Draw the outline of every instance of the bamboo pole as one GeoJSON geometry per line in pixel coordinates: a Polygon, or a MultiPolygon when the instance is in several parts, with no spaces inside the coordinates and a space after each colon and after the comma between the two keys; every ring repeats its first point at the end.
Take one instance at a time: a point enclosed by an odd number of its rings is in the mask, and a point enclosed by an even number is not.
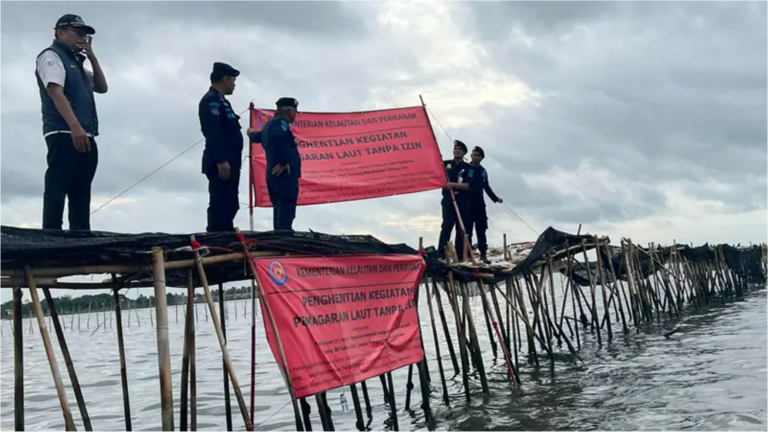
{"type": "Polygon", "coordinates": [[[432,285],[435,295],[435,301],[437,304],[438,312],[443,330],[445,335],[447,345],[454,370],[454,377],[459,375],[461,373],[450,333],[442,303],[440,288],[438,286],[434,275],[432,278],[432,285]]]}
{"type": "Polygon", "coordinates": [[[66,392],[58,366],[53,348],[46,325],[42,307],[37,291],[37,287],[35,283],[34,276],[30,267],[26,265],[25,270],[27,277],[27,282],[33,304],[48,360],[61,406],[65,422],[65,427],[67,431],[76,431],[74,421],[68,404],[66,392]]]}
{"type": "Polygon", "coordinates": [[[194,305],[194,288],[193,269],[189,268],[187,274],[187,292],[185,320],[185,327],[182,358],[181,379],[180,412],[180,431],[187,431],[188,409],[189,378],[190,372],[190,349],[191,341],[190,339],[193,329],[190,328],[194,321],[192,308],[194,305]]]}
{"type": "Polygon", "coordinates": [[[25,418],[24,413],[24,365],[22,312],[22,292],[20,286],[15,286],[13,291],[14,353],[14,430],[19,431],[24,431],[25,427],[24,422],[25,418]]]}
{"type": "MultiPolygon", "coordinates": [[[[253,425],[250,421],[250,417],[240,387],[228,349],[226,340],[223,335],[218,317],[216,311],[204,267],[198,249],[194,253],[196,265],[201,282],[203,286],[205,297],[214,327],[227,367],[227,371],[232,383],[233,389],[247,430],[253,430],[253,425]]],[[[192,235],[191,239],[194,244],[195,240],[192,235]]],[[[247,261],[252,264],[251,260],[247,261]]]]}
{"type": "MultiPolygon", "coordinates": [[[[35,273],[36,277],[64,277],[78,275],[105,274],[116,273],[148,273],[153,271],[153,267],[146,265],[120,265],[111,264],[107,265],[94,265],[63,267],[53,267],[47,268],[43,267],[35,269],[35,273]]],[[[204,264],[207,265],[242,260],[246,256],[241,252],[237,252],[218,255],[209,256],[202,258],[204,264]]],[[[196,265],[194,259],[183,259],[164,262],[166,270],[188,268],[196,265]]],[[[280,252],[272,251],[258,251],[250,253],[251,256],[271,256],[282,255],[280,252]]],[[[0,274],[3,277],[11,277],[16,270],[12,269],[1,269],[0,274]]],[[[111,282],[105,288],[113,288],[111,282]]]]}
{"type": "MultiPolygon", "coordinates": [[[[435,343],[436,353],[443,394],[443,399],[447,407],[450,406],[448,391],[442,361],[440,349],[440,342],[438,338],[438,333],[437,331],[431,298],[432,297],[429,290],[429,282],[425,276],[425,282],[426,298],[427,302],[432,326],[433,336],[435,343]]],[[[425,355],[425,362],[426,360],[426,353],[425,355]]]]}
{"type": "Polygon", "coordinates": [[[93,430],[87,408],[72,360],[59,319],[53,299],[48,288],[42,288],[44,295],[54,328],[55,335],[56,334],[69,376],[83,422],[86,431],[91,431],[93,430]]]}
{"type": "MultiPolygon", "coordinates": [[[[227,431],[232,431],[232,413],[230,399],[229,382],[228,377],[226,360],[223,357],[222,362],[223,384],[225,407],[225,414],[227,431]]],[[[218,295],[221,324],[221,332],[225,341],[227,340],[226,333],[225,295],[222,283],[218,283],[218,295]]],[[[250,421],[250,414],[249,416],[249,423],[250,421]]]]}
{"type": "Polygon", "coordinates": [[[449,270],[448,273],[448,283],[447,285],[450,292],[451,302],[455,318],[455,322],[457,327],[457,336],[459,340],[459,344],[462,367],[462,377],[465,395],[467,401],[468,403],[471,399],[468,376],[469,368],[469,361],[467,353],[467,344],[461,323],[461,316],[459,311],[458,302],[457,291],[455,287],[453,276],[453,272],[449,270]]]}
{"type": "MultiPolygon", "coordinates": [[[[132,431],[132,426],[128,383],[124,342],[122,324],[122,318],[119,294],[119,289],[115,288],[113,292],[115,301],[115,312],[117,324],[117,336],[119,356],[121,382],[123,401],[123,405],[125,421],[126,431],[132,431]]],[[[116,279],[115,274],[112,278],[116,279]]]]}
{"type": "Polygon", "coordinates": [[[174,417],[171,375],[170,346],[169,341],[166,296],[166,286],[165,282],[166,272],[163,249],[155,246],[152,250],[152,259],[155,307],[157,321],[156,332],[157,338],[158,358],[161,404],[162,427],[164,431],[174,431],[174,417]]]}

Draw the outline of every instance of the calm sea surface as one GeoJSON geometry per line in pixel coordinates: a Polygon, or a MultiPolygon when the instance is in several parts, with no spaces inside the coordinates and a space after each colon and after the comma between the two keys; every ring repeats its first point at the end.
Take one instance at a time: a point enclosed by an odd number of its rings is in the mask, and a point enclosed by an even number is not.
{"type": "MultiPolygon", "coordinates": [[[[472,378],[473,400],[468,406],[464,399],[460,376],[449,381],[451,409],[442,404],[438,369],[428,309],[423,301],[420,307],[424,341],[430,364],[433,390],[432,405],[438,429],[469,430],[690,430],[766,430],[768,426],[766,407],[768,403],[766,290],[760,290],[743,299],[651,327],[624,337],[616,326],[614,342],[599,349],[595,342],[582,340],[582,363],[557,362],[553,375],[545,359],[538,374],[521,360],[522,388],[510,388],[501,351],[498,361],[493,361],[479,299],[472,299],[480,339],[487,348],[484,357],[492,395],[483,398],[478,377],[472,378]],[[667,340],[661,334],[679,326],[680,330],[667,340]]],[[[97,330],[96,321],[102,323],[104,315],[95,313],[61,317],[67,328],[66,336],[95,430],[125,430],[114,317],[97,330]]],[[[160,405],[156,335],[150,316],[155,310],[143,309],[123,313],[133,430],[160,430],[160,405]]],[[[37,323],[24,320],[25,402],[26,430],[64,430],[64,422],[37,323]]],[[[197,360],[198,430],[221,430],[225,429],[221,354],[212,324],[202,305],[197,305],[197,360]]],[[[257,316],[256,421],[258,430],[295,430],[293,415],[286,389],[266,343],[261,316],[257,316]]],[[[232,301],[228,303],[227,333],[230,349],[247,404],[250,397],[250,301],[232,301]]],[[[13,430],[13,340],[9,321],[3,320],[2,325],[0,385],[1,429],[13,430]]],[[[410,413],[404,407],[407,367],[394,372],[400,430],[426,429],[416,373],[410,413]]],[[[184,309],[169,309],[176,429],[178,421],[184,309]]],[[[328,398],[336,430],[356,430],[352,397],[346,389],[349,411],[343,412],[340,401],[342,390],[329,391],[328,398]]],[[[373,409],[372,430],[388,429],[389,408],[384,403],[378,378],[367,381],[373,409]]],[[[59,367],[68,390],[68,399],[79,430],[83,429],[62,356],[56,347],[59,367]]],[[[454,375],[442,331],[438,331],[446,376],[454,375]]],[[[234,430],[245,430],[233,395],[232,400],[234,430]]],[[[321,429],[314,398],[307,399],[312,403],[313,429],[321,429]]],[[[455,339],[455,326],[450,327],[455,339]]]]}

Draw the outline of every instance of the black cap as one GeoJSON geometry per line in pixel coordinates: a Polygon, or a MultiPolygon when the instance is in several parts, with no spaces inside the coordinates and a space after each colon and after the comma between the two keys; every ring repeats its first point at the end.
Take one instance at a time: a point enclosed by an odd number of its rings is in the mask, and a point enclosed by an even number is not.
{"type": "Polygon", "coordinates": [[[465,154],[469,151],[468,150],[467,146],[463,142],[459,140],[455,140],[454,143],[454,147],[458,147],[457,146],[461,148],[465,154]]]}
{"type": "Polygon", "coordinates": [[[68,27],[79,29],[80,28],[84,29],[86,33],[90,35],[95,34],[95,29],[92,27],[86,24],[80,16],[73,14],[67,14],[59,18],[55,25],[55,29],[67,28],[68,27]]]}
{"type": "Polygon", "coordinates": [[[477,152],[480,156],[482,158],[486,157],[485,156],[484,150],[480,147],[479,146],[475,146],[473,149],[473,152],[477,152]]]}
{"type": "Polygon", "coordinates": [[[276,106],[279,108],[285,107],[296,108],[298,107],[299,103],[295,98],[287,97],[282,97],[276,102],[276,106]]]}
{"type": "Polygon", "coordinates": [[[239,76],[240,72],[227,63],[219,62],[215,62],[213,65],[212,75],[216,75],[216,76],[220,77],[219,80],[226,76],[230,76],[235,77],[239,76]]]}

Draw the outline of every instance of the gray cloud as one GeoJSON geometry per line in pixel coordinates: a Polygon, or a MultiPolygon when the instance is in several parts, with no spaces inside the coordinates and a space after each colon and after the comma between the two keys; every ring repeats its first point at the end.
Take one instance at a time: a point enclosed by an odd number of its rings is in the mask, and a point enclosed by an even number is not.
{"type": "Polygon", "coordinates": [[[342,37],[359,37],[368,31],[353,9],[343,2],[319,2],[309,1],[287,2],[274,1],[256,2],[235,2],[159,1],[146,4],[131,2],[82,2],[38,2],[35,10],[21,2],[10,2],[3,4],[3,31],[32,33],[41,28],[52,29],[56,19],[66,13],[77,13],[96,28],[99,36],[129,40],[146,25],[161,22],[182,22],[192,30],[198,30],[201,26],[220,27],[249,25],[261,27],[274,31],[277,38],[286,33],[299,33],[327,39],[342,37]],[[110,21],[114,22],[115,17],[119,17],[122,26],[109,25],[110,21]],[[52,19],[41,19],[40,10],[44,10],[52,19]]]}
{"type": "MultiPolygon", "coordinates": [[[[685,178],[691,193],[697,183],[711,179],[728,185],[727,203],[750,202],[745,208],[765,208],[766,146],[766,9],[764,3],[725,3],[707,2],[661,3],[591,2],[473,2],[467,7],[472,13],[462,19],[471,27],[492,60],[508,74],[519,78],[546,95],[537,109],[502,109],[489,105],[497,121],[493,126],[476,132],[476,136],[510,144],[497,150],[500,164],[523,174],[541,171],[554,165],[573,170],[587,157],[594,165],[620,175],[620,179],[664,187],[666,183],[685,178]]],[[[645,216],[665,206],[661,191],[647,189],[636,197],[606,197],[600,207],[610,219],[645,216]],[[610,200],[621,205],[611,207],[610,200]]],[[[533,200],[522,194],[525,204],[537,205],[541,198],[533,200]]],[[[580,212],[564,206],[563,210],[574,216],[580,212]]]]}
{"type": "MultiPolygon", "coordinates": [[[[47,3],[3,2],[2,7],[2,205],[4,224],[39,223],[45,155],[33,65],[36,54],[50,43],[53,23],[62,13],[78,13],[98,29],[94,44],[110,84],[110,93],[97,98],[102,126],[100,167],[94,187],[94,205],[100,205],[201,138],[196,113],[213,61],[227,61],[243,71],[232,104],[244,110],[252,97],[257,106],[270,107],[279,96],[297,96],[303,109],[315,111],[351,111],[417,104],[421,93],[449,135],[485,148],[491,181],[496,193],[539,230],[550,224],[573,230],[578,223],[604,228],[628,221],[672,217],[680,194],[700,202],[717,202],[721,213],[747,212],[766,208],[766,8],[764,3],[490,2],[415,4],[351,2],[115,2],[47,3]]],[[[200,171],[201,144],[95,215],[95,227],[120,231],[196,231],[205,227],[206,183],[200,171]]],[[[393,241],[434,243],[439,227],[439,192],[300,209],[297,226],[327,232],[369,232],[393,241]]],[[[488,204],[494,233],[524,230],[505,207],[488,204]]],[[[433,121],[444,156],[450,154],[450,141],[433,121]]],[[[258,209],[256,229],[266,229],[270,210],[258,209]]],[[[241,204],[247,204],[247,179],[242,176],[241,204]]],[[[236,222],[242,227],[249,225],[245,209],[236,222]]]]}

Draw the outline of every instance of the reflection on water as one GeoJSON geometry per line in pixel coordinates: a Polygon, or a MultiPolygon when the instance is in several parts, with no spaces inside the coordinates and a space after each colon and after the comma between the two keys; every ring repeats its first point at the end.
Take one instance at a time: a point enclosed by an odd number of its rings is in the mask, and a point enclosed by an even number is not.
{"type": "MultiPolygon", "coordinates": [[[[752,293],[747,299],[682,318],[680,322],[648,327],[624,337],[618,327],[612,344],[600,348],[588,338],[582,338],[582,363],[556,362],[554,375],[543,358],[538,374],[520,358],[522,388],[510,388],[502,356],[495,362],[489,347],[484,356],[492,396],[483,398],[478,376],[470,376],[473,398],[468,406],[464,399],[460,375],[449,380],[451,409],[442,404],[439,375],[427,304],[421,303],[420,314],[434,392],[431,402],[439,430],[555,430],[559,429],[600,430],[767,430],[766,291],[752,293]],[[681,330],[667,340],[661,334],[679,324],[681,330]]],[[[125,430],[115,328],[86,329],[84,317],[80,330],[70,328],[70,318],[66,318],[66,336],[95,430],[125,430]]],[[[124,330],[134,431],[160,429],[160,403],[155,331],[149,320],[150,309],[133,312],[131,326],[124,325],[124,330]]],[[[65,429],[59,403],[36,322],[30,336],[28,319],[24,321],[25,409],[27,430],[65,429]]],[[[221,354],[211,321],[206,322],[202,304],[198,305],[197,340],[197,372],[198,430],[222,430],[225,426],[221,354]]],[[[255,422],[260,430],[295,430],[288,394],[265,340],[261,317],[257,321],[256,409],[255,422]]],[[[232,357],[247,403],[250,398],[250,317],[242,316],[248,301],[228,302],[227,334],[232,357]]],[[[2,429],[13,429],[13,342],[9,321],[2,321],[0,407],[2,429]]],[[[409,413],[403,409],[408,368],[393,372],[396,389],[399,425],[402,430],[426,429],[417,379],[409,413]]],[[[183,311],[180,307],[178,323],[173,308],[169,312],[174,393],[175,425],[178,429],[179,392],[183,333],[183,311]]],[[[356,430],[351,394],[345,394],[350,411],[342,412],[339,389],[327,393],[336,430],[356,430]]],[[[367,381],[374,415],[371,429],[385,429],[390,410],[383,400],[379,379],[367,381]]],[[[80,431],[82,426],[61,354],[57,347],[58,362],[68,391],[68,399],[80,431]]],[[[443,335],[439,328],[444,369],[448,378],[453,372],[443,335]]],[[[233,421],[236,430],[245,430],[232,395],[233,421]]],[[[479,338],[488,347],[488,332],[478,324],[479,338]]],[[[312,397],[313,429],[321,429],[312,397]]],[[[471,300],[477,317],[482,317],[481,302],[471,300]]]]}

